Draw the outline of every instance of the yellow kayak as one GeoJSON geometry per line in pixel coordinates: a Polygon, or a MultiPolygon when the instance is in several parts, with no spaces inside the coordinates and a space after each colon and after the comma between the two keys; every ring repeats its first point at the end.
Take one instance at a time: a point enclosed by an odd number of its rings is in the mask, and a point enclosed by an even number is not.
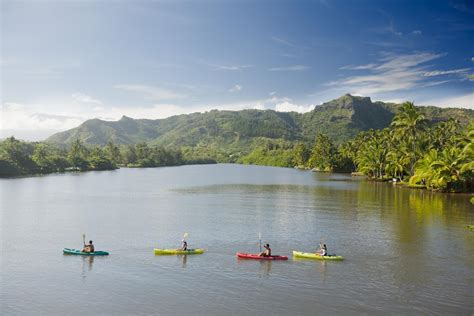
{"type": "Polygon", "coordinates": [[[200,254],[204,253],[205,250],[203,249],[189,249],[185,250],[177,249],[161,249],[155,248],[154,250],[154,254],[157,255],[181,255],[196,254],[200,254]]]}
{"type": "Polygon", "coordinates": [[[340,256],[332,255],[323,256],[318,254],[312,253],[308,253],[297,251],[293,251],[293,256],[297,258],[304,258],[322,260],[344,260],[344,257],[340,256]]]}

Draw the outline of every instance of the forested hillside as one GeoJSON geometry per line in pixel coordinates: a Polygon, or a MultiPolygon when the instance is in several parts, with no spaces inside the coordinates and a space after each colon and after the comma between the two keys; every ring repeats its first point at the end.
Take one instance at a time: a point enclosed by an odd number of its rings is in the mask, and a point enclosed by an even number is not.
{"type": "MultiPolygon", "coordinates": [[[[213,111],[174,116],[164,119],[151,120],[145,119],[134,119],[124,116],[118,121],[105,121],[97,119],[88,120],[79,126],[70,130],[53,135],[47,139],[47,143],[62,144],[69,144],[78,138],[87,144],[104,145],[111,141],[117,144],[135,144],[141,142],[168,147],[194,147],[199,146],[218,147],[222,150],[244,149],[254,142],[256,138],[265,138],[277,140],[313,142],[318,133],[326,133],[334,143],[339,144],[352,138],[361,131],[388,127],[400,105],[380,102],[372,102],[370,98],[345,95],[339,98],[318,106],[312,111],[304,114],[293,112],[285,113],[271,110],[213,111]]],[[[426,107],[418,107],[430,123],[445,121],[450,117],[466,124],[474,118],[474,111],[466,109],[426,107]]]]}

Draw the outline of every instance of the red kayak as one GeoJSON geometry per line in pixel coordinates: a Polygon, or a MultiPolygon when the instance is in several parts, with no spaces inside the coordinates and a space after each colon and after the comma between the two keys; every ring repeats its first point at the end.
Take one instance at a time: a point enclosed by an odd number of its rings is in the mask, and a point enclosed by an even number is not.
{"type": "Polygon", "coordinates": [[[260,256],[257,254],[253,254],[236,252],[238,253],[236,254],[238,258],[252,259],[261,260],[288,260],[288,257],[286,256],[280,256],[276,255],[268,256],[260,256]]]}

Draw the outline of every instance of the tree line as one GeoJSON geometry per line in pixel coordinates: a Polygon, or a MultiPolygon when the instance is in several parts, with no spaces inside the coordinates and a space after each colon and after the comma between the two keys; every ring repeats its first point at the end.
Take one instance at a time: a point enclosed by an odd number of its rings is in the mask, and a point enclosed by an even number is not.
{"type": "Polygon", "coordinates": [[[152,146],[145,143],[139,143],[134,145],[118,146],[111,142],[104,146],[86,146],[83,141],[76,139],[69,147],[64,148],[41,142],[35,143],[21,141],[13,137],[9,137],[0,143],[0,176],[13,176],[35,174],[45,174],[54,172],[100,170],[111,170],[116,169],[120,166],[131,167],[148,167],[173,166],[185,164],[208,163],[216,162],[209,159],[184,159],[181,150],[152,146]]]}
{"type": "Polygon", "coordinates": [[[247,156],[241,159],[241,163],[261,164],[267,162],[271,165],[278,166],[312,169],[316,171],[335,172],[358,172],[367,175],[370,179],[383,181],[395,179],[397,181],[406,183],[411,186],[449,192],[474,192],[474,121],[464,127],[457,121],[452,119],[429,126],[428,121],[422,113],[410,102],[406,102],[400,108],[388,128],[361,132],[353,139],[336,147],[328,136],[323,134],[318,134],[313,144],[299,142],[288,148],[279,144],[270,149],[268,145],[257,147],[247,156]]]}

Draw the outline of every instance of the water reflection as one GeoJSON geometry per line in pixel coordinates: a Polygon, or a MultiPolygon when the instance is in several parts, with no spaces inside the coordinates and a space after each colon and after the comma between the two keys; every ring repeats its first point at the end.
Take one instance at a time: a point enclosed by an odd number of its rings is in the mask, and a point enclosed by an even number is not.
{"type": "Polygon", "coordinates": [[[326,261],[321,261],[316,264],[316,268],[320,275],[321,275],[323,280],[326,280],[327,266],[328,262],[326,261]]]}
{"type": "Polygon", "coordinates": [[[92,305],[113,314],[133,314],[139,305],[142,313],[183,314],[251,314],[270,303],[277,314],[376,314],[384,311],[388,314],[471,314],[474,262],[474,233],[465,227],[474,224],[474,205],[469,204],[469,196],[432,193],[393,185],[299,171],[230,165],[146,169],[122,169],[112,173],[107,172],[8,180],[0,181],[1,202],[0,215],[4,253],[15,252],[15,256],[3,256],[1,262],[0,308],[6,314],[32,314],[42,311],[50,314],[89,313],[92,305]],[[296,260],[290,263],[252,260],[235,260],[234,251],[239,249],[258,250],[257,235],[260,230],[278,254],[290,254],[294,248],[313,252],[319,241],[327,243],[330,252],[346,256],[346,261],[296,260]],[[107,249],[122,250],[122,255],[108,258],[74,256],[63,259],[35,246],[39,238],[51,249],[61,249],[65,241],[85,230],[107,237],[107,249]],[[187,256],[168,257],[150,261],[150,251],[127,252],[123,249],[143,249],[153,238],[172,244],[178,235],[191,230],[204,246],[219,250],[218,254],[193,257],[187,267],[187,256]],[[77,277],[65,278],[60,276],[72,274],[77,277]]]}
{"type": "Polygon", "coordinates": [[[273,262],[269,260],[263,261],[265,260],[261,260],[259,263],[260,263],[259,272],[260,276],[263,277],[267,278],[270,277],[270,274],[272,267],[273,262]]]}
{"type": "Polygon", "coordinates": [[[182,268],[186,268],[187,262],[187,255],[181,255],[177,256],[180,257],[181,262],[182,266],[182,268]]]}
{"type": "Polygon", "coordinates": [[[82,277],[85,278],[86,278],[88,272],[92,271],[95,257],[93,256],[82,256],[82,277]]]}
{"type": "MultiPolygon", "coordinates": [[[[318,275],[322,276],[322,280],[325,280],[326,278],[327,269],[328,261],[320,260],[315,260],[303,258],[293,257],[293,261],[296,262],[300,263],[313,264],[316,271],[318,275]]],[[[328,263],[331,264],[341,264],[342,260],[341,262],[335,261],[328,263]]]]}

